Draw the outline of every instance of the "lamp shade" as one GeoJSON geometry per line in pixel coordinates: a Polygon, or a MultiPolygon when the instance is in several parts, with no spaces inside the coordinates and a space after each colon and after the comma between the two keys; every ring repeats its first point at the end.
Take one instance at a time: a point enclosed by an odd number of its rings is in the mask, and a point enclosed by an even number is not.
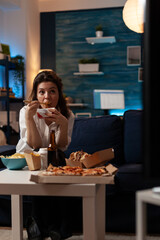
{"type": "Polygon", "coordinates": [[[38,73],[45,71],[54,71],[51,69],[40,69],[38,73]]]}
{"type": "Polygon", "coordinates": [[[138,33],[143,33],[144,31],[144,9],[143,5],[140,0],[128,0],[125,4],[123,10],[123,19],[127,27],[133,31],[137,32],[138,33]]]}

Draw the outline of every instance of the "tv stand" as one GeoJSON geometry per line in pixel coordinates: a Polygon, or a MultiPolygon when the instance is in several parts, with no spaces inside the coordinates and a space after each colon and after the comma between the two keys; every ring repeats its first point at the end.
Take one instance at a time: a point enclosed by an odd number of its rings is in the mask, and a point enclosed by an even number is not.
{"type": "Polygon", "coordinates": [[[147,209],[146,207],[148,203],[160,206],[160,187],[158,187],[148,190],[137,191],[136,196],[136,240],[144,240],[146,239],[147,231],[147,209]],[[156,190],[156,194],[155,192],[156,190]],[[157,193],[158,191],[158,195],[157,193]]]}

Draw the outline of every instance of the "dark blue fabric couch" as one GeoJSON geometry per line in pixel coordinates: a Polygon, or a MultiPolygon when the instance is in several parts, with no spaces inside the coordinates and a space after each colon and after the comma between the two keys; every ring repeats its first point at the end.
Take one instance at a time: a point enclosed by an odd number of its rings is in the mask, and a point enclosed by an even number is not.
{"type": "MultiPolygon", "coordinates": [[[[115,158],[110,162],[119,168],[115,176],[115,185],[106,185],[106,231],[115,232],[135,232],[135,194],[137,190],[146,189],[155,186],[143,178],[143,146],[142,142],[143,136],[142,132],[143,120],[143,112],[139,110],[129,110],[131,111],[126,111],[123,117],[115,116],[104,116],[88,118],[79,118],[75,120],[75,122],[72,137],[72,141],[66,153],[67,158],[72,151],[82,150],[91,153],[100,150],[113,147],[115,151],[115,158]]],[[[160,233],[160,209],[159,207],[148,205],[148,228],[150,233],[160,233]]],[[[73,209],[73,222],[72,224],[75,231],[82,231],[82,212],[81,214],[82,205],[81,198],[71,199],[71,204],[70,209],[73,209]]],[[[10,224],[10,207],[9,209],[10,199],[3,196],[0,199],[0,226],[10,224]]],[[[31,204],[30,198],[24,198],[24,223],[27,214],[30,214],[31,204]]]]}

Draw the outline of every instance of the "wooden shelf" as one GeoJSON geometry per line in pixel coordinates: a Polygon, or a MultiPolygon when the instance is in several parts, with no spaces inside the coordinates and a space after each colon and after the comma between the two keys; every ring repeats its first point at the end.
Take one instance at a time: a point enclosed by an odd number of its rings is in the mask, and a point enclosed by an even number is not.
{"type": "MultiPolygon", "coordinates": [[[[19,98],[9,97],[9,101],[9,102],[14,103],[18,103],[18,102],[23,104],[23,98],[19,98]]],[[[6,101],[8,98],[7,96],[0,96],[0,101],[6,101]]]]}
{"type": "Polygon", "coordinates": [[[76,107],[79,108],[77,107],[83,108],[88,106],[88,104],[82,103],[68,103],[67,105],[70,107],[76,107]]]}
{"type": "Polygon", "coordinates": [[[72,74],[76,76],[90,75],[104,75],[104,73],[102,72],[76,72],[72,74]]]}
{"type": "Polygon", "coordinates": [[[114,36],[109,36],[111,37],[90,37],[86,38],[86,41],[90,44],[95,45],[93,44],[107,43],[111,43],[109,44],[117,42],[116,41],[116,40],[114,36]]]}
{"type": "Polygon", "coordinates": [[[15,64],[13,62],[9,61],[7,62],[6,59],[0,59],[0,65],[6,67],[6,65],[8,62],[8,70],[14,70],[15,68],[15,64]]]}

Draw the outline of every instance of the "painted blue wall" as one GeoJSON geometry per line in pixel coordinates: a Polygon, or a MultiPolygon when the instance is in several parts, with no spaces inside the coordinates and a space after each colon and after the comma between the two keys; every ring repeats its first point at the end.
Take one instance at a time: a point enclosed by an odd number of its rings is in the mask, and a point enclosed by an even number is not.
{"type": "Polygon", "coordinates": [[[122,8],[110,8],[105,9],[82,11],[60,12],[56,12],[56,70],[57,72],[63,80],[64,86],[64,91],[67,96],[71,96],[76,102],[80,100],[88,104],[88,108],[76,110],[79,112],[81,111],[92,112],[92,115],[98,115],[103,113],[104,111],[94,110],[93,103],[93,89],[120,89],[125,91],[125,105],[126,109],[137,109],[142,108],[142,83],[138,82],[138,68],[142,66],[127,66],[127,46],[136,46],[141,45],[141,39],[142,35],[129,30],[125,25],[122,19],[122,8]],[[85,57],[89,58],[96,57],[100,62],[100,71],[104,72],[104,76],[74,76],[73,73],[78,71],[78,60],[85,57]],[[85,37],[95,37],[95,28],[98,24],[102,24],[104,33],[104,36],[116,36],[116,43],[112,44],[99,44],[91,45],[86,42],[85,37]]]}

